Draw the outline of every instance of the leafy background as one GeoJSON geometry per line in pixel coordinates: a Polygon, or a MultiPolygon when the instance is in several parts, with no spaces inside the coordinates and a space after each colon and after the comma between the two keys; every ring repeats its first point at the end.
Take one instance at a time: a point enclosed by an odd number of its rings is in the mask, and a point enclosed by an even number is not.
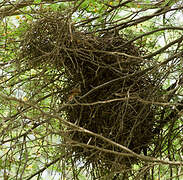
{"type": "MultiPolygon", "coordinates": [[[[138,47],[144,56],[141,57],[148,60],[155,64],[159,63],[158,69],[161,76],[157,73],[157,78],[161,77],[161,83],[166,92],[162,95],[162,99],[167,100],[171,94],[171,101],[167,101],[161,104],[162,100],[159,100],[159,109],[162,110],[165,106],[171,109],[176,109],[177,117],[173,124],[166,124],[157,138],[160,145],[159,150],[155,157],[145,159],[143,154],[139,154],[140,163],[133,166],[128,172],[132,172],[129,177],[124,176],[123,179],[145,179],[144,174],[148,172],[149,179],[181,179],[183,175],[182,162],[183,152],[182,135],[182,96],[182,53],[183,27],[182,15],[183,3],[179,0],[144,0],[140,1],[128,0],[125,1],[119,0],[110,1],[106,0],[86,0],[76,1],[68,0],[43,1],[39,0],[11,1],[2,0],[0,3],[0,16],[1,20],[0,31],[0,86],[1,90],[0,95],[0,125],[0,148],[0,178],[6,179],[92,179],[94,176],[90,173],[92,168],[85,165],[82,159],[73,165],[72,155],[68,153],[66,147],[72,145],[63,140],[67,132],[65,128],[69,126],[65,114],[58,116],[55,107],[60,106],[57,90],[65,85],[60,79],[58,71],[52,67],[45,66],[41,69],[28,68],[25,62],[18,61],[21,50],[21,43],[27,32],[38,19],[42,17],[48,12],[60,12],[71,17],[73,24],[82,31],[90,33],[111,33],[117,29],[120,32],[138,47]],[[70,160],[66,161],[66,154],[70,160]],[[50,77],[55,76],[53,81],[50,77]],[[168,87],[173,87],[168,91],[168,87]]],[[[100,179],[113,179],[108,176],[100,179]]],[[[166,111],[167,117],[172,111],[166,111]]],[[[148,151],[150,152],[154,147],[152,146],[148,151]]]]}

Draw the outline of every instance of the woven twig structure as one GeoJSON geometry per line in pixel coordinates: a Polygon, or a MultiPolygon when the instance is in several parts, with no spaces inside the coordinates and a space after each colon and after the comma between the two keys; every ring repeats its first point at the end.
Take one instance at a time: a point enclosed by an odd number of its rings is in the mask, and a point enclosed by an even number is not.
{"type": "MultiPolygon", "coordinates": [[[[49,18],[45,17],[41,18],[34,23],[27,33],[21,45],[22,48],[21,55],[22,60],[31,68],[40,68],[44,66],[49,66],[59,71],[63,81],[63,86],[58,88],[58,92],[61,104],[67,104],[60,112],[65,114],[67,121],[71,122],[81,127],[91,131],[127,147],[140,155],[143,149],[144,154],[150,144],[151,145],[155,137],[162,127],[164,121],[159,118],[160,110],[154,105],[150,103],[160,98],[162,90],[158,83],[158,78],[154,77],[152,73],[146,73],[150,63],[145,61],[140,58],[140,53],[137,47],[133,44],[128,42],[128,38],[123,38],[122,34],[118,34],[111,32],[102,34],[96,33],[90,34],[75,28],[73,24],[66,18],[60,15],[51,14],[49,18]],[[77,93],[71,94],[74,88],[79,89],[77,93]]],[[[77,159],[82,159],[88,163],[93,165],[98,171],[113,170],[122,165],[128,167],[138,160],[127,157],[122,158],[117,155],[105,152],[101,153],[98,149],[94,149],[82,146],[69,146],[70,150],[77,159]]],[[[85,133],[73,130],[68,136],[74,141],[104,149],[120,152],[122,151],[105,141],[93,136],[88,135],[85,133]]]]}

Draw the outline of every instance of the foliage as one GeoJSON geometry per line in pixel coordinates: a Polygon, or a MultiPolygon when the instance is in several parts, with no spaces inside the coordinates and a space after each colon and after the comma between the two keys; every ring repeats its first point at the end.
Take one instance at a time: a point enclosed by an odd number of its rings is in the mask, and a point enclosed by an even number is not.
{"type": "MultiPolygon", "coordinates": [[[[124,1],[120,0],[111,1],[105,0],[99,0],[93,1],[89,0],[67,1],[58,0],[50,1],[35,1],[31,0],[21,1],[4,1],[0,2],[0,15],[1,19],[0,34],[0,64],[1,68],[0,75],[1,90],[0,97],[0,125],[1,142],[0,155],[0,177],[6,179],[42,179],[51,174],[50,179],[118,179],[181,179],[183,150],[182,139],[182,82],[182,39],[183,23],[179,17],[182,12],[183,5],[181,0],[168,0],[162,1],[144,0],[138,1],[128,0],[124,1]],[[157,130],[150,144],[143,150],[137,152],[126,144],[121,143],[110,138],[110,133],[107,137],[78,123],[74,120],[69,120],[66,111],[62,111],[63,107],[72,109],[80,103],[84,103],[84,107],[89,103],[107,104],[111,102],[116,105],[115,102],[122,98],[119,92],[117,97],[109,96],[104,99],[96,99],[91,102],[80,102],[79,95],[71,103],[67,101],[71,87],[67,81],[75,87],[76,83],[64,73],[69,65],[61,67],[59,63],[55,65],[52,60],[48,61],[50,51],[42,53],[41,57],[44,57],[39,65],[30,62],[35,57],[27,58],[23,52],[24,43],[28,44],[25,52],[28,53],[30,42],[26,38],[33,27],[44,18],[54,22],[55,14],[59,14],[68,20],[69,27],[66,31],[72,35],[70,28],[74,27],[88,37],[115,37],[116,33],[124,40],[122,47],[129,47],[129,43],[136,47],[140,55],[132,54],[142,60],[143,64],[140,68],[141,72],[146,72],[144,76],[140,75],[135,78],[149,77],[156,87],[151,89],[153,96],[144,97],[135,97],[137,101],[152,108],[156,112],[154,116],[156,120],[151,129],[157,130]],[[125,156],[137,160],[129,166],[122,164],[119,170],[107,171],[99,158],[97,167],[88,163],[83,156],[76,157],[72,149],[76,147],[85,148],[90,152],[94,152],[103,155],[107,152],[111,156],[116,154],[119,159],[125,156]],[[71,137],[79,132],[83,136],[101,139],[101,142],[109,144],[113,149],[97,144],[90,146],[90,142],[82,142],[71,137]],[[99,168],[104,169],[102,175],[97,173],[99,168]]],[[[130,101],[134,96],[128,88],[124,97],[130,101]]],[[[40,53],[41,46],[35,46],[34,54],[40,53]]],[[[48,40],[53,35],[42,29],[48,40]]],[[[51,57],[60,58],[55,50],[51,57]]],[[[39,40],[40,36],[36,36],[31,39],[39,40]]],[[[83,47],[87,41],[79,42],[83,47]]],[[[127,103],[134,109],[133,103],[127,103]]],[[[114,53],[114,48],[107,52],[114,53]]],[[[86,46],[90,51],[89,47],[93,47],[87,44],[86,46]]],[[[129,50],[126,54],[132,56],[129,50]]],[[[53,46],[60,47],[58,43],[53,46]]],[[[83,57],[95,57],[93,55],[83,57]]],[[[111,46],[110,42],[105,45],[111,46]]],[[[95,90],[96,87],[89,87],[95,90]]]]}

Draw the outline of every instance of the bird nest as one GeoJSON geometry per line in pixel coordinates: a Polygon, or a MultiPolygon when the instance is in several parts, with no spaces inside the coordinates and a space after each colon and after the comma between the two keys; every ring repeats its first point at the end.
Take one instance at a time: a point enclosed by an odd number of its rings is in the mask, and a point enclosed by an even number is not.
{"type": "MultiPolygon", "coordinates": [[[[60,102],[68,105],[61,109],[65,113],[67,121],[97,134],[126,147],[137,153],[141,153],[143,149],[145,152],[147,148],[153,142],[157,121],[155,117],[158,113],[154,106],[149,102],[158,98],[160,93],[156,87],[157,84],[152,75],[146,74],[144,69],[146,68],[148,63],[142,60],[138,48],[132,43],[127,44],[128,39],[119,34],[115,34],[112,32],[108,32],[101,34],[94,33],[90,34],[76,27],[67,19],[60,15],[54,14],[43,17],[34,22],[28,31],[21,45],[22,49],[21,56],[24,57],[24,62],[33,68],[47,66],[57,69],[64,80],[63,87],[57,90],[60,95],[60,102]]],[[[114,169],[123,165],[128,166],[136,162],[136,158],[122,157],[105,150],[109,150],[119,152],[126,152],[98,137],[92,136],[81,131],[73,131],[68,135],[74,142],[78,142],[79,146],[75,145],[69,147],[76,159],[82,159],[95,167],[102,169],[114,169]]]]}

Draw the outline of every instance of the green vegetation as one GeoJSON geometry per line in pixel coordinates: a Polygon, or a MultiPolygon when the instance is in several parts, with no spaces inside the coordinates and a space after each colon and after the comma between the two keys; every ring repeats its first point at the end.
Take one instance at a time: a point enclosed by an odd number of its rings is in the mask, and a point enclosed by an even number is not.
{"type": "Polygon", "coordinates": [[[0,107],[0,179],[9,180],[21,179],[29,180],[42,179],[83,180],[90,179],[113,180],[117,179],[130,180],[179,180],[183,179],[183,67],[183,23],[182,18],[183,4],[181,0],[143,0],[139,1],[131,0],[72,0],[35,0],[15,1],[0,0],[0,7],[0,107]],[[74,88],[80,91],[72,93],[74,88]]]}

